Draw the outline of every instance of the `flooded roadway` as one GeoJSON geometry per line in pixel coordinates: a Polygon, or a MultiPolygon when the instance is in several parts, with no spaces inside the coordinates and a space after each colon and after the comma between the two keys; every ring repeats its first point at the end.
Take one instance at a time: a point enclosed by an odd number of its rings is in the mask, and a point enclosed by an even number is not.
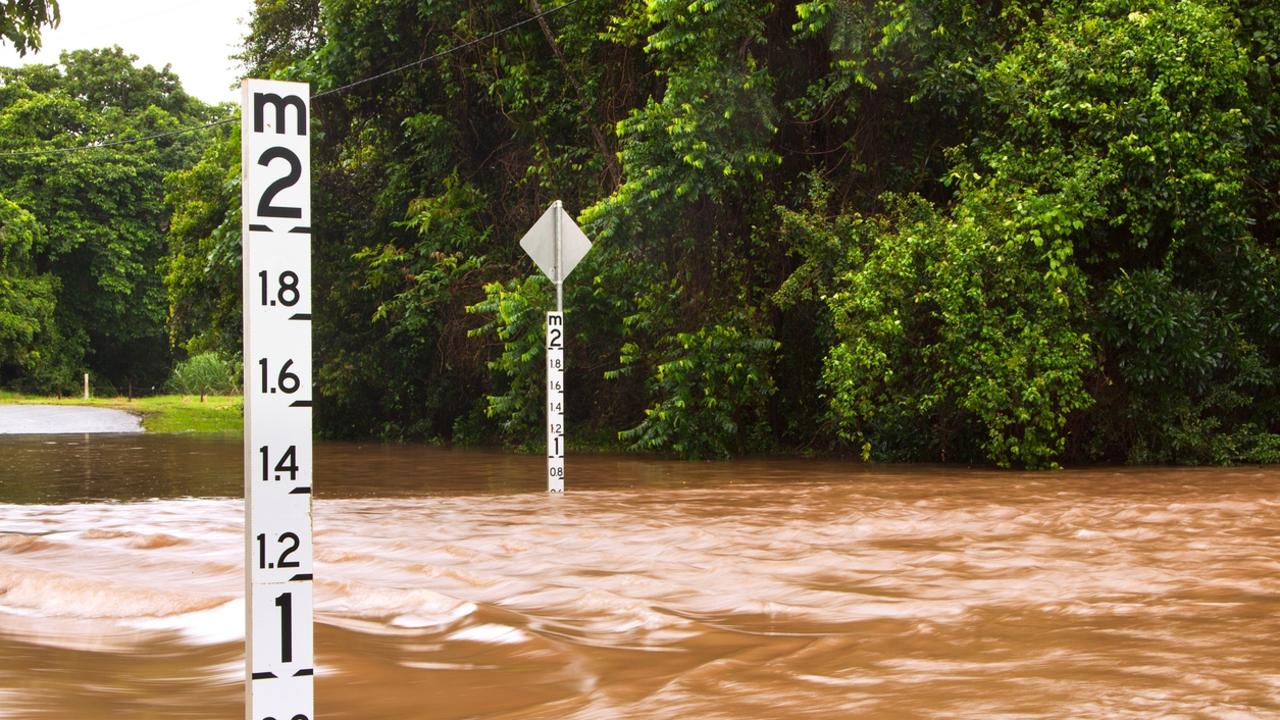
{"type": "MultiPolygon", "coordinates": [[[[543,459],[497,453],[317,443],[315,501],[317,716],[325,719],[468,718],[1280,718],[1280,468],[1109,470],[1026,474],[793,460],[695,464],[612,457],[571,457],[566,496],[541,493],[543,459]]],[[[243,541],[239,438],[136,436],[0,437],[0,718],[234,718],[243,716],[243,541]]]]}

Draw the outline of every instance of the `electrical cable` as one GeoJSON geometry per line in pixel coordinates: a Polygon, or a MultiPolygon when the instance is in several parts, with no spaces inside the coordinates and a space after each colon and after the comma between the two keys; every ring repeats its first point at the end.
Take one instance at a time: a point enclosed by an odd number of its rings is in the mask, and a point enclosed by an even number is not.
{"type": "Polygon", "coordinates": [[[582,0],[569,0],[560,5],[516,22],[501,29],[439,52],[425,58],[394,68],[390,70],[312,95],[312,100],[346,91],[358,86],[369,83],[440,58],[479,43],[489,40],[558,11],[576,4],[582,0]]]}
{"type": "MultiPolygon", "coordinates": [[[[355,88],[430,62],[475,45],[489,40],[576,4],[582,0],[568,0],[557,7],[548,9],[500,29],[423,58],[362,79],[311,95],[311,101],[333,95],[343,93],[355,88]]],[[[0,159],[48,155],[61,155],[141,143],[197,132],[238,121],[239,115],[196,126],[188,127],[137,138],[100,141],[86,145],[38,150],[6,152],[0,153],[0,159]]]]}

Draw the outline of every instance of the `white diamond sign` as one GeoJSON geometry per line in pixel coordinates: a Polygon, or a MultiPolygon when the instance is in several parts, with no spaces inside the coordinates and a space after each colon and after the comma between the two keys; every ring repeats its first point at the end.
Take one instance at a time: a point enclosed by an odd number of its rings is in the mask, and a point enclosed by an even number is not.
{"type": "Polygon", "coordinates": [[[560,284],[576,266],[591,248],[591,243],[582,231],[557,201],[550,207],[526,233],[519,244],[549,279],[560,284]],[[561,248],[561,271],[557,273],[556,233],[557,215],[559,220],[559,225],[561,248]]]}

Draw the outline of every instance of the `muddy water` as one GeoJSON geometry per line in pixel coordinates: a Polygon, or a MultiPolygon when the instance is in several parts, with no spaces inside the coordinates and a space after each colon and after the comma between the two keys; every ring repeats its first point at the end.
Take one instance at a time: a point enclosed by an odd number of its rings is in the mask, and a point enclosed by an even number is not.
{"type": "MultiPolygon", "coordinates": [[[[318,445],[315,488],[317,715],[325,719],[466,718],[1280,718],[1280,469],[1083,471],[1028,475],[933,468],[886,469],[811,460],[690,464],[615,458],[572,458],[567,496],[541,494],[540,458],[407,447],[318,445]]],[[[153,436],[0,438],[0,718],[242,718],[242,517],[238,440],[153,436]]]]}

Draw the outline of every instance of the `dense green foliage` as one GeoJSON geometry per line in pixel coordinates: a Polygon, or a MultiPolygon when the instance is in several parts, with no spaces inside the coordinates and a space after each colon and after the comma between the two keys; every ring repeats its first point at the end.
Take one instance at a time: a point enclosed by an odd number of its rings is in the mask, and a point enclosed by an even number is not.
{"type": "MultiPolygon", "coordinates": [[[[1273,3],[1241,0],[938,2],[584,0],[493,38],[484,37],[540,10],[538,1],[260,0],[242,55],[252,75],[309,81],[313,92],[313,172],[317,427],[327,435],[541,443],[543,313],[554,305],[554,290],[517,247],[517,239],[555,198],[573,210],[596,246],[565,284],[569,421],[576,435],[695,458],[778,449],[848,449],[879,460],[941,460],[1043,468],[1065,462],[1236,462],[1280,460],[1280,94],[1280,10],[1273,3]],[[369,82],[353,83],[462,45],[460,50],[369,82]]],[[[218,130],[171,169],[166,276],[169,342],[179,353],[238,352],[238,140],[218,130]]],[[[41,348],[58,342],[106,359],[90,332],[109,320],[133,338],[140,328],[75,292],[90,324],[62,314],[76,276],[42,261],[67,233],[24,187],[21,173],[6,171],[2,268],[15,287],[0,304],[0,332],[20,343],[0,356],[9,378],[46,378],[41,348]]],[[[0,118],[5,143],[37,125],[0,118]]],[[[78,118],[69,100],[45,107],[51,117],[78,118]]],[[[93,236],[95,252],[109,252],[113,238],[93,236]]]]}
{"type": "Polygon", "coordinates": [[[166,253],[166,231],[171,213],[163,200],[163,181],[168,173],[191,164],[200,153],[190,140],[180,136],[127,145],[104,145],[88,152],[59,152],[84,145],[86,137],[102,139],[107,143],[159,134],[211,118],[211,109],[184,93],[172,71],[135,66],[135,59],[118,49],[64,53],[59,66],[35,65],[0,71],[0,237],[4,238],[3,282],[14,289],[0,300],[0,307],[14,307],[24,323],[0,322],[8,344],[0,354],[0,381],[23,388],[59,392],[73,392],[81,373],[88,370],[101,388],[162,384],[171,369],[166,327],[168,304],[160,268],[166,253]]]}
{"type": "Polygon", "coordinates": [[[21,56],[41,48],[41,33],[44,26],[56,26],[60,20],[59,5],[57,0],[6,0],[0,7],[0,37],[12,44],[21,56]]]}

